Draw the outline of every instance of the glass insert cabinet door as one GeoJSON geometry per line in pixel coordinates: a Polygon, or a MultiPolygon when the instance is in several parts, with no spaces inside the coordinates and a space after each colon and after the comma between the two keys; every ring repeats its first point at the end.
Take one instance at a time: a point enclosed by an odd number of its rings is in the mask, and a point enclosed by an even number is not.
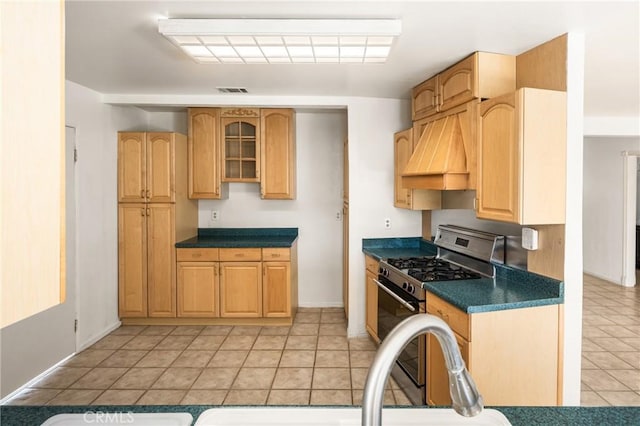
{"type": "Polygon", "coordinates": [[[260,162],[259,153],[259,117],[227,117],[222,118],[223,144],[222,148],[224,152],[223,173],[223,181],[230,182],[259,182],[259,166],[260,162]]]}

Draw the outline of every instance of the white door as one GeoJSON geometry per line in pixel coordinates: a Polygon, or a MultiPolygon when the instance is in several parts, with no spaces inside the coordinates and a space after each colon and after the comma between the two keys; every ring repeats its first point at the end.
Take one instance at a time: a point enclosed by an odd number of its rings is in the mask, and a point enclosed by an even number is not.
{"type": "Polygon", "coordinates": [[[77,265],[76,244],[77,239],[76,230],[76,214],[77,210],[76,197],[76,164],[77,158],[75,128],[66,126],[65,131],[65,228],[66,254],[66,299],[64,303],[65,321],[70,321],[74,324],[72,336],[67,336],[67,339],[72,341],[73,345],[68,346],[74,353],[77,347],[76,332],[77,295],[76,288],[77,265]]]}

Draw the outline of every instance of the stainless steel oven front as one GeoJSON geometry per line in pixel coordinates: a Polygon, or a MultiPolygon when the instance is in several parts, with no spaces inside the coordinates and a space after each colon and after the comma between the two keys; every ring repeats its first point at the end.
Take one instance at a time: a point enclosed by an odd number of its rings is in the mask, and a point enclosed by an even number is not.
{"type": "MultiPolygon", "coordinates": [[[[376,284],[378,288],[378,336],[382,342],[394,327],[407,318],[425,311],[425,302],[403,291],[382,275],[379,275],[376,284]]],[[[396,364],[401,370],[392,371],[392,376],[407,395],[413,404],[418,405],[424,404],[424,395],[423,388],[425,384],[425,336],[420,336],[409,343],[399,356],[396,364]]]]}

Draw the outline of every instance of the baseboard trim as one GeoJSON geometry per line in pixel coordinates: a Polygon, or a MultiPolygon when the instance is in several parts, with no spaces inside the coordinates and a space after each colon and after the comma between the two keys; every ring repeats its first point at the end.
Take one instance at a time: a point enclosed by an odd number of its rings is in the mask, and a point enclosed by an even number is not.
{"type": "Polygon", "coordinates": [[[106,327],[106,328],[90,337],[89,339],[82,343],[79,342],[77,343],[76,352],[77,353],[89,347],[94,344],[101,339],[109,334],[113,331],[121,326],[121,322],[119,320],[114,323],[106,327]]]}
{"type": "Polygon", "coordinates": [[[24,390],[28,388],[39,381],[54,370],[76,354],[77,353],[72,353],[33,378],[26,383],[4,397],[5,398],[0,399],[0,406],[4,405],[10,400],[19,394],[24,390]]]}
{"type": "Polygon", "coordinates": [[[586,270],[583,270],[583,273],[594,277],[620,286],[624,286],[620,281],[607,276],[586,270]]]}

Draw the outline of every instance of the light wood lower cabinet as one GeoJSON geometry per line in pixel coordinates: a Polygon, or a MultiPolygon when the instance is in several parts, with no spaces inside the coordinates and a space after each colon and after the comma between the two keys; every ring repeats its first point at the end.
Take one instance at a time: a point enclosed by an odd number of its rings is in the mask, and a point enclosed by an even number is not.
{"type": "Polygon", "coordinates": [[[365,285],[366,295],[366,329],[369,334],[375,341],[380,342],[378,335],[378,288],[375,282],[378,274],[379,262],[375,259],[369,256],[365,256],[366,270],[366,281],[365,285]]]}
{"type": "MultiPolygon", "coordinates": [[[[559,305],[552,305],[481,313],[467,314],[431,293],[427,293],[427,313],[438,316],[448,323],[454,333],[464,360],[486,405],[505,406],[552,406],[561,404],[562,391],[559,379],[560,352],[559,335],[559,305]]],[[[431,405],[450,405],[448,378],[440,345],[430,334],[427,339],[426,376],[427,402],[431,405]]]]}
{"type": "Polygon", "coordinates": [[[219,266],[218,262],[178,262],[177,271],[178,292],[177,297],[177,313],[178,317],[205,317],[212,318],[219,317],[219,293],[218,270],[219,266]]]}
{"type": "Polygon", "coordinates": [[[220,265],[220,311],[221,317],[239,317],[243,318],[252,317],[262,317],[262,266],[261,262],[222,262],[220,265]]]}
{"type": "Polygon", "coordinates": [[[178,317],[197,318],[216,318],[227,321],[256,319],[256,324],[266,323],[291,323],[297,308],[297,250],[295,242],[291,248],[177,248],[177,291],[178,317]]]}
{"type": "Polygon", "coordinates": [[[291,317],[291,297],[290,262],[263,262],[263,289],[262,293],[263,313],[264,317],[291,317]]]}
{"type": "Polygon", "coordinates": [[[175,317],[175,256],[173,246],[175,242],[175,235],[172,231],[175,227],[175,206],[171,204],[130,204],[120,203],[119,208],[119,313],[121,317],[175,317]]]}

